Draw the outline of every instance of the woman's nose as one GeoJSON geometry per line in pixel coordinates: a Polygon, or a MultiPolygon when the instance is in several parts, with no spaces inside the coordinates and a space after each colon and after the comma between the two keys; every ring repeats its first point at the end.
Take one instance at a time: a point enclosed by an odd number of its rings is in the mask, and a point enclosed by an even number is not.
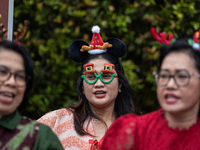
{"type": "Polygon", "coordinates": [[[13,75],[12,73],[8,79],[4,81],[4,85],[10,85],[15,86],[16,84],[14,73],[13,75]]]}
{"type": "Polygon", "coordinates": [[[175,78],[174,77],[170,77],[168,83],[167,82],[167,87],[177,87],[178,86],[175,81],[175,78]]]}
{"type": "Polygon", "coordinates": [[[94,85],[95,87],[99,87],[104,86],[104,84],[100,79],[99,77],[94,85]]]}

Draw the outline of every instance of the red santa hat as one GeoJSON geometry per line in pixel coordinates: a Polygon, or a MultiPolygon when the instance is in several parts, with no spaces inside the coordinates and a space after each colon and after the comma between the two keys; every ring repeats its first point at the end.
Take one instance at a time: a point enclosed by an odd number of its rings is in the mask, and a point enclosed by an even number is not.
{"type": "Polygon", "coordinates": [[[104,43],[100,35],[100,27],[98,25],[94,25],[96,26],[93,26],[91,30],[93,33],[92,41],[91,42],[90,47],[93,46],[93,49],[88,51],[89,54],[97,54],[102,53],[107,51],[107,49],[102,50],[104,49],[99,49],[99,46],[103,46],[104,44],[104,43]]]}
{"type": "Polygon", "coordinates": [[[93,26],[91,30],[92,30],[93,34],[92,41],[91,40],[91,45],[92,45],[95,47],[92,49],[96,50],[94,49],[98,49],[98,45],[103,46],[104,43],[100,35],[100,27],[96,25],[94,26],[93,26]]]}

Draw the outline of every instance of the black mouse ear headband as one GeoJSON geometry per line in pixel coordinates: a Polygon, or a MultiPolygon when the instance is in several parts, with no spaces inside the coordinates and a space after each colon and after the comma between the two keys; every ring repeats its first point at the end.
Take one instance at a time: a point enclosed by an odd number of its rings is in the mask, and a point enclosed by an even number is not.
{"type": "Polygon", "coordinates": [[[82,62],[90,55],[94,54],[109,53],[115,57],[119,58],[120,57],[124,56],[127,50],[126,44],[124,42],[117,38],[111,38],[106,40],[104,44],[103,40],[101,38],[100,33],[100,29],[98,25],[92,27],[92,29],[93,35],[92,40],[90,45],[86,42],[82,40],[76,40],[71,43],[69,47],[69,54],[72,59],[77,62],[82,62]]]}

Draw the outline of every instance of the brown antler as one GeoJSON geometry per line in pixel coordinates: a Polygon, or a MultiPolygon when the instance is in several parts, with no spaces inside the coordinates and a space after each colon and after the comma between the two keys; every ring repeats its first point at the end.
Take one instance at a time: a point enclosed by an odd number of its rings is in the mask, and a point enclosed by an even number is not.
{"type": "Polygon", "coordinates": [[[107,41],[106,44],[105,42],[103,46],[99,46],[97,47],[101,50],[106,50],[104,49],[112,47],[112,44],[109,44],[107,41]]]}
{"type": "Polygon", "coordinates": [[[83,45],[80,51],[82,52],[92,50],[94,46],[92,45],[89,46],[83,45]]]}
{"type": "Polygon", "coordinates": [[[18,27],[17,31],[14,32],[14,37],[13,37],[15,42],[18,42],[16,43],[21,44],[21,42],[20,42],[25,36],[26,35],[29,22],[30,21],[26,20],[24,22],[24,27],[19,26],[19,29],[18,27]]]}

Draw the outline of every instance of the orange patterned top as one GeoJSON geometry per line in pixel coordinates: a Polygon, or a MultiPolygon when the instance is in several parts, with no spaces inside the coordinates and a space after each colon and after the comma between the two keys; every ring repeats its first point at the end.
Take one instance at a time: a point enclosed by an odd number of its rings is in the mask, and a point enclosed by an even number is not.
{"type": "MultiPolygon", "coordinates": [[[[58,137],[60,140],[65,150],[90,150],[92,146],[93,147],[94,147],[94,142],[95,142],[97,142],[94,137],[87,135],[82,136],[77,133],[74,126],[74,119],[73,114],[71,111],[71,110],[64,108],[61,109],[52,111],[46,114],[37,120],[38,122],[42,123],[51,127],[51,128],[58,137]],[[93,142],[90,141],[95,141],[93,142]]],[[[89,126],[88,123],[88,119],[87,119],[84,124],[83,128],[91,134],[94,135],[93,127],[91,122],[89,122],[89,126]],[[88,129],[87,126],[87,124],[88,125],[88,129]]],[[[99,144],[102,143],[102,140],[100,140],[99,144]]],[[[96,148],[94,149],[98,149],[100,148],[96,148]]]]}

